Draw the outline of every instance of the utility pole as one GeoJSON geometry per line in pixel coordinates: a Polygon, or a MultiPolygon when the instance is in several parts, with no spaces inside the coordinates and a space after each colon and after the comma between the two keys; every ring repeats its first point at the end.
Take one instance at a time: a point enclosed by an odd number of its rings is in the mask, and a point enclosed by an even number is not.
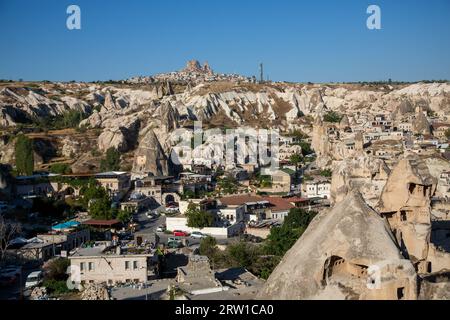
{"type": "Polygon", "coordinates": [[[263,73],[263,63],[260,63],[259,68],[260,66],[260,81],[261,83],[264,82],[263,73]]]}

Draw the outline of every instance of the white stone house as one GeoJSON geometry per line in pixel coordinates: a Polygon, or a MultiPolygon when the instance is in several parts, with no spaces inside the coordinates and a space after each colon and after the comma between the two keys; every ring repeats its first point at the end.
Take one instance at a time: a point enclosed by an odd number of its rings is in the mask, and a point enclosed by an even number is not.
{"type": "Polygon", "coordinates": [[[316,197],[328,199],[330,198],[331,186],[331,182],[328,180],[315,180],[311,181],[306,181],[302,183],[302,196],[309,198],[316,198],[316,197]]]}
{"type": "Polygon", "coordinates": [[[72,281],[79,281],[82,285],[86,283],[105,283],[109,285],[113,285],[119,283],[145,283],[149,277],[154,275],[151,258],[153,254],[147,253],[137,254],[124,251],[118,246],[111,246],[110,243],[97,243],[94,247],[88,248],[79,248],[68,257],[71,264],[71,273],[70,277],[72,281]]]}

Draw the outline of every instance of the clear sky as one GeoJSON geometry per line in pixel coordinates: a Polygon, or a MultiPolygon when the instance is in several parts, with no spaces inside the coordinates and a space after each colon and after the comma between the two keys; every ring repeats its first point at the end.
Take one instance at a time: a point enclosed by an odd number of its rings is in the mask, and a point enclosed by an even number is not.
{"type": "Polygon", "coordinates": [[[386,80],[390,77],[394,80],[414,81],[426,79],[450,79],[450,0],[319,0],[311,1],[291,0],[123,0],[33,0],[0,0],[0,78],[6,79],[80,81],[123,79],[137,75],[148,75],[181,69],[189,59],[207,60],[216,72],[257,75],[259,62],[263,62],[271,80],[324,82],[386,80]],[[381,30],[370,30],[366,28],[367,8],[371,3],[381,7],[381,30]],[[67,8],[71,3],[81,7],[81,30],[66,29],[67,8]]]}

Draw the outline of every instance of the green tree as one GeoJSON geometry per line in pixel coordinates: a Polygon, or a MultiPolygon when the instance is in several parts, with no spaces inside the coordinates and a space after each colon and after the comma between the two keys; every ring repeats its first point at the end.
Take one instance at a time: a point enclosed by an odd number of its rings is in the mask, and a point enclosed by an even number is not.
{"type": "Polygon", "coordinates": [[[100,170],[103,171],[115,171],[120,170],[120,153],[115,148],[111,147],[107,151],[104,159],[101,160],[100,165],[100,170]]]}
{"type": "Polygon", "coordinates": [[[325,169],[321,171],[320,174],[321,176],[326,177],[331,177],[332,175],[332,171],[329,169],[325,169]]]}
{"type": "Polygon", "coordinates": [[[312,220],[317,214],[317,212],[313,211],[308,211],[298,208],[294,208],[289,211],[289,212],[288,216],[284,219],[283,227],[291,229],[301,228],[306,229],[309,225],[312,220]]]}
{"type": "Polygon", "coordinates": [[[292,154],[290,158],[290,163],[292,163],[295,167],[295,177],[298,178],[298,168],[300,163],[302,163],[303,159],[302,155],[298,154],[300,153],[294,153],[296,154],[292,154]]]}
{"type": "Polygon", "coordinates": [[[189,227],[196,228],[200,228],[211,227],[213,224],[214,219],[212,215],[206,211],[200,210],[199,206],[193,203],[190,203],[186,212],[187,220],[187,224],[189,227]]]}
{"type": "Polygon", "coordinates": [[[221,179],[218,180],[218,184],[222,192],[229,194],[236,193],[238,189],[237,187],[238,183],[235,178],[231,177],[223,177],[225,178],[221,179]]]}
{"type": "Polygon", "coordinates": [[[196,197],[195,192],[189,189],[185,190],[182,196],[183,200],[192,199],[196,197]]]}
{"type": "Polygon", "coordinates": [[[294,130],[296,131],[292,132],[291,136],[299,140],[303,140],[309,137],[306,134],[300,130],[294,130]]]}
{"type": "Polygon", "coordinates": [[[111,201],[107,198],[100,198],[96,199],[93,199],[90,204],[89,207],[89,213],[93,218],[98,219],[104,219],[108,220],[113,218],[112,210],[111,205],[111,201]]]}
{"type": "Polygon", "coordinates": [[[31,140],[23,134],[19,134],[16,141],[15,147],[15,151],[16,167],[18,174],[27,175],[33,175],[34,166],[33,145],[31,140]]]}
{"type": "Polygon", "coordinates": [[[306,229],[316,214],[316,212],[302,210],[304,209],[295,208],[290,210],[288,216],[286,217],[282,226],[272,228],[266,242],[265,247],[266,252],[273,255],[282,256],[291,248],[306,229]]]}
{"type": "Polygon", "coordinates": [[[119,210],[115,215],[115,217],[123,223],[129,222],[132,216],[132,212],[131,212],[128,210],[119,210]]]}
{"type": "Polygon", "coordinates": [[[111,206],[111,201],[107,192],[106,189],[99,185],[95,180],[90,180],[87,187],[83,187],[81,191],[83,197],[82,202],[85,208],[87,208],[91,216],[96,219],[111,219],[115,217],[115,215],[111,206]]]}
{"type": "Polygon", "coordinates": [[[334,111],[331,111],[324,115],[324,121],[333,123],[337,123],[341,121],[342,117],[343,116],[334,111]]]}
{"type": "Polygon", "coordinates": [[[266,240],[265,247],[268,254],[279,256],[283,256],[295,243],[300,236],[303,230],[295,230],[286,228],[280,227],[273,227],[271,230],[269,235],[266,240]]]}
{"type": "Polygon", "coordinates": [[[82,187],[81,193],[83,196],[83,203],[87,206],[90,200],[94,199],[107,198],[108,198],[108,194],[105,188],[104,188],[100,185],[95,180],[91,179],[88,183],[87,186],[82,187]]]}
{"type": "Polygon", "coordinates": [[[311,147],[311,143],[310,145],[309,143],[304,141],[300,141],[299,144],[301,146],[302,152],[302,154],[305,158],[308,154],[309,155],[313,153],[313,151],[311,147]]]}

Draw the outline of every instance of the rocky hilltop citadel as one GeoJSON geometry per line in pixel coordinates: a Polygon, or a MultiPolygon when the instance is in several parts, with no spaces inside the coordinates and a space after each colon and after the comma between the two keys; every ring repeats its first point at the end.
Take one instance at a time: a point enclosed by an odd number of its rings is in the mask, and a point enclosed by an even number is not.
{"type": "MultiPolygon", "coordinates": [[[[194,59],[181,71],[147,77],[138,77],[118,82],[91,83],[33,82],[0,82],[0,164],[15,166],[15,136],[22,131],[33,141],[35,169],[46,171],[56,163],[68,164],[72,173],[94,173],[100,171],[100,160],[108,149],[113,148],[121,152],[121,169],[135,177],[176,175],[186,166],[196,162],[208,166],[208,156],[196,157],[180,164],[174,163],[172,155],[182,134],[192,139],[194,122],[201,121],[204,129],[214,128],[218,129],[248,127],[259,129],[278,129],[282,138],[300,134],[302,138],[312,149],[313,162],[304,165],[303,172],[330,170],[330,194],[324,197],[331,202],[331,207],[319,213],[299,240],[287,253],[265,284],[257,297],[268,299],[413,299],[450,298],[450,148],[450,83],[405,83],[313,84],[274,82],[257,83],[254,79],[237,75],[215,74],[206,62],[203,66],[194,59]],[[75,126],[55,127],[56,122],[74,112],[81,116],[75,126]]],[[[1,169],[0,174],[0,189],[6,193],[10,177],[1,169]]]]}

